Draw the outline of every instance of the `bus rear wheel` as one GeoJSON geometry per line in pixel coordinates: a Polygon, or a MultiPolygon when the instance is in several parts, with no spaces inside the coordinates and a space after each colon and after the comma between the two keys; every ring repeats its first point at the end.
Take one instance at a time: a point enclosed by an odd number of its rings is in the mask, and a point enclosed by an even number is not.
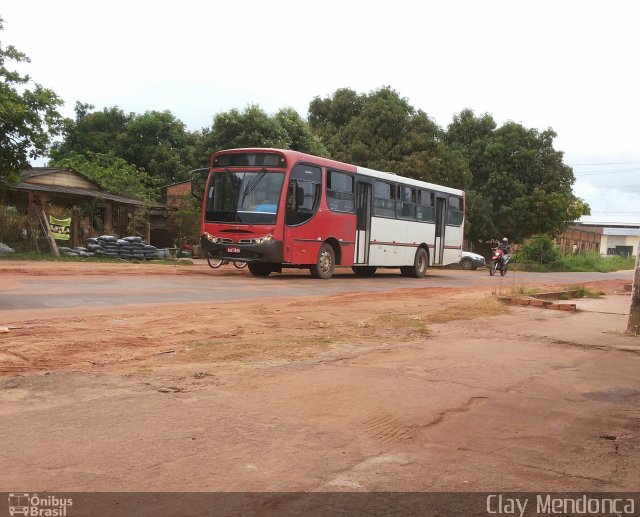
{"type": "Polygon", "coordinates": [[[335,253],[331,245],[327,243],[323,243],[318,254],[317,263],[309,267],[312,278],[324,279],[328,279],[332,277],[335,266],[335,253]]]}
{"type": "Polygon", "coordinates": [[[272,265],[268,263],[260,262],[248,262],[248,268],[250,272],[253,276],[262,277],[266,277],[270,275],[273,270],[272,265]]]}
{"type": "Polygon", "coordinates": [[[377,267],[373,266],[353,266],[352,269],[355,275],[363,277],[369,277],[374,275],[377,269],[377,267]]]}
{"type": "Polygon", "coordinates": [[[401,275],[414,278],[421,278],[425,276],[427,270],[428,260],[428,256],[426,250],[423,248],[419,248],[416,253],[414,260],[414,265],[412,266],[401,267],[401,275]]]}

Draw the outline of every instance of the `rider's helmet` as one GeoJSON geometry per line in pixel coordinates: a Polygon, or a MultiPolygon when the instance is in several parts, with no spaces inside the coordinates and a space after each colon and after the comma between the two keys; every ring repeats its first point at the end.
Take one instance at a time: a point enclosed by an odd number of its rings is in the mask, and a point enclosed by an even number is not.
{"type": "Polygon", "coordinates": [[[504,244],[508,243],[508,238],[504,237],[502,240],[502,241],[504,244]]]}

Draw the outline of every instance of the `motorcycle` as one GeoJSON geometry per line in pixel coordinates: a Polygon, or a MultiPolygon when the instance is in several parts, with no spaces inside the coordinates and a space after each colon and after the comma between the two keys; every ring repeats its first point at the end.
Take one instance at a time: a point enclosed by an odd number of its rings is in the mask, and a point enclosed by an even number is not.
{"type": "Polygon", "coordinates": [[[499,248],[493,249],[493,254],[490,265],[489,272],[490,276],[494,276],[499,269],[501,276],[505,276],[508,269],[509,257],[504,257],[504,251],[499,248]]]}

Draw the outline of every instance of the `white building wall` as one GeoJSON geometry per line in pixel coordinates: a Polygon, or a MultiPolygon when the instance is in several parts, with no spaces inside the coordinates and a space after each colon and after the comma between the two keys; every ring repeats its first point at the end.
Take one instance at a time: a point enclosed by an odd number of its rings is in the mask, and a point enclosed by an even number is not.
{"type": "Polygon", "coordinates": [[[627,233],[635,231],[633,229],[611,228],[605,228],[602,237],[600,249],[600,254],[605,255],[614,254],[609,252],[609,250],[613,250],[618,246],[628,246],[632,247],[632,255],[637,256],[640,242],[640,235],[620,235],[619,230],[626,230],[627,233]],[[618,230],[617,232],[607,232],[607,230],[618,230]],[[612,235],[611,233],[617,233],[612,235]]]}

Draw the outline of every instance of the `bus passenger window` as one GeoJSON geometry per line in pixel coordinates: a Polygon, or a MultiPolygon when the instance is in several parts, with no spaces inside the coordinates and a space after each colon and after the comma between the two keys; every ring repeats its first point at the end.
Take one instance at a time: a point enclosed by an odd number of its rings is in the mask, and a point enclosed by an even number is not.
{"type": "Polygon", "coordinates": [[[374,188],[374,206],[373,215],[376,216],[395,218],[396,208],[396,196],[397,198],[396,186],[385,182],[377,181],[376,180],[374,188]]]}
{"type": "Polygon", "coordinates": [[[400,192],[399,201],[397,204],[397,217],[404,219],[416,219],[416,189],[404,186],[399,187],[400,192]]]}
{"type": "Polygon", "coordinates": [[[455,196],[450,196],[448,203],[447,224],[449,225],[458,226],[462,225],[464,217],[464,206],[463,199],[459,197],[455,196]]]}
{"type": "Polygon", "coordinates": [[[327,176],[327,188],[326,193],[328,208],[333,211],[353,213],[355,209],[355,204],[354,183],[353,176],[343,173],[335,171],[328,171],[327,176]]]}
{"type": "Polygon", "coordinates": [[[434,193],[424,190],[419,190],[419,202],[418,207],[417,219],[423,221],[435,221],[435,197],[434,193]]]}

